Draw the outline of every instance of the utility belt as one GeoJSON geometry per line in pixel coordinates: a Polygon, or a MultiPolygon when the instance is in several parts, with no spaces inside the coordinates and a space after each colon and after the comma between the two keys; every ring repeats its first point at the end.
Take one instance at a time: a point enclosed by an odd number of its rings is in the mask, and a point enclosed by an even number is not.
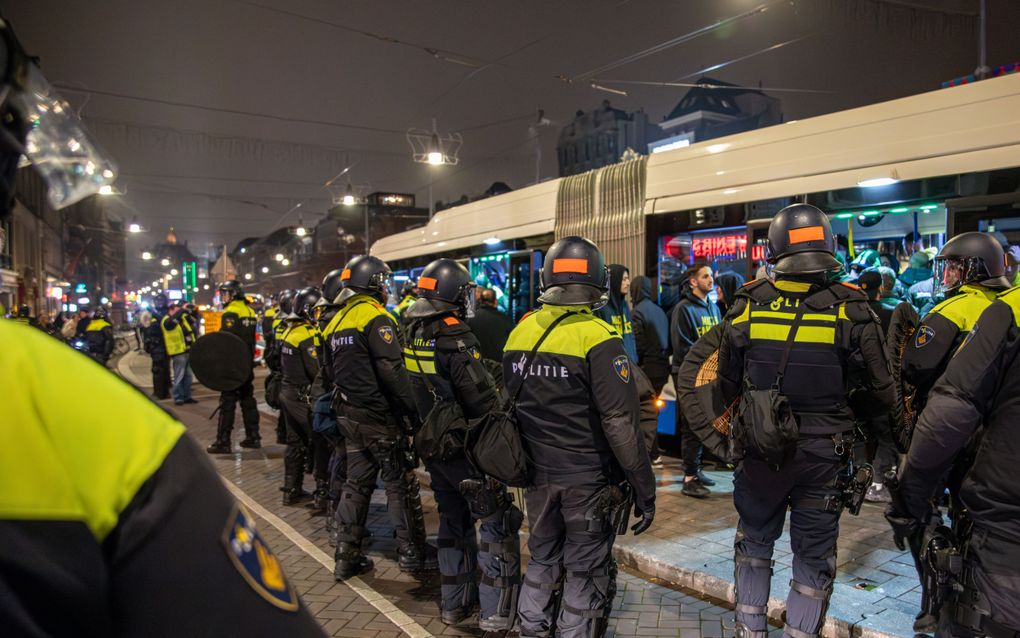
{"type": "Polygon", "coordinates": [[[976,526],[968,518],[955,522],[957,528],[962,530],[959,540],[948,528],[940,527],[927,535],[922,555],[922,565],[925,571],[925,577],[936,587],[935,591],[942,596],[953,623],[974,636],[987,636],[991,638],[1020,638],[1020,629],[1010,627],[992,619],[989,614],[989,604],[985,595],[977,587],[974,576],[976,562],[971,556],[971,546],[984,546],[989,538],[1003,544],[1010,550],[1005,560],[1015,562],[1020,561],[1020,547],[1016,539],[993,530],[976,526]]]}

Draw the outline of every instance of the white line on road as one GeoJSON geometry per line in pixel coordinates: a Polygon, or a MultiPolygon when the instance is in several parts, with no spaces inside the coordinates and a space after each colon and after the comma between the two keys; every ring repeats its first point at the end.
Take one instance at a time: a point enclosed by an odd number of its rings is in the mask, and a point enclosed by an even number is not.
{"type": "MultiPolygon", "coordinates": [[[[250,510],[273,526],[297,546],[332,573],[334,566],[333,559],[287,523],[263,507],[234,484],[223,477],[227,489],[250,510]]],[[[432,634],[358,577],[353,577],[342,581],[363,599],[375,608],[411,638],[435,638],[432,634]]]]}

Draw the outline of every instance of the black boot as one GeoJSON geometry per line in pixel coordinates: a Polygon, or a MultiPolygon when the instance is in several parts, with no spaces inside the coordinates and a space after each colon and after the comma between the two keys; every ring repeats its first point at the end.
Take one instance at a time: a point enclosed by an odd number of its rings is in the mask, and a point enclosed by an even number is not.
{"type": "Polygon", "coordinates": [[[251,430],[246,428],[246,436],[240,443],[241,448],[258,449],[261,447],[261,441],[258,429],[251,430]]]}
{"type": "Polygon", "coordinates": [[[295,488],[281,488],[283,492],[282,504],[286,506],[299,505],[311,497],[311,494],[299,487],[295,488]]]}
{"type": "Polygon", "coordinates": [[[303,454],[301,445],[287,445],[284,457],[284,484],[281,489],[283,493],[282,503],[286,506],[299,504],[310,497],[309,493],[303,490],[303,454]]]}
{"type": "Polygon", "coordinates": [[[207,448],[207,452],[211,454],[228,454],[232,451],[230,442],[234,416],[232,406],[229,414],[223,409],[223,402],[221,398],[221,403],[218,409],[217,431],[215,441],[207,448]]]}
{"type": "Polygon", "coordinates": [[[313,499],[312,508],[318,513],[327,513],[329,505],[328,484],[328,480],[318,479],[316,482],[316,488],[313,494],[313,499]]]}
{"type": "Polygon", "coordinates": [[[437,550],[430,545],[425,544],[421,546],[408,545],[398,548],[398,564],[401,571],[407,573],[426,572],[438,570],[438,559],[437,550]]]}
{"type": "Polygon", "coordinates": [[[224,440],[219,437],[211,444],[207,448],[207,453],[214,454],[228,454],[232,452],[229,440],[224,440]]]}
{"type": "Polygon", "coordinates": [[[374,562],[366,556],[359,547],[352,543],[345,542],[341,542],[337,548],[334,574],[335,580],[342,580],[366,573],[374,568],[374,562]]]}

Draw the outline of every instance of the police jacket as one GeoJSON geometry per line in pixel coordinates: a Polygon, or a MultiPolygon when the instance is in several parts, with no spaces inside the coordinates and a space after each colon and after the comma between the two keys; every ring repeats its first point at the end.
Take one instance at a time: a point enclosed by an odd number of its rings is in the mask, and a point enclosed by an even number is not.
{"type": "Polygon", "coordinates": [[[689,287],[685,287],[680,300],[672,310],[670,324],[670,336],[672,348],[672,374],[676,374],[687,353],[697,340],[722,320],[721,311],[708,297],[701,299],[694,294],[689,287]]]}
{"type": "Polygon", "coordinates": [[[329,393],[333,388],[332,354],[329,347],[328,340],[324,337],[326,329],[333,318],[339,310],[339,306],[328,304],[321,309],[316,322],[317,327],[320,333],[320,358],[319,356],[321,384],[324,390],[329,393]]]}
{"type": "Polygon", "coordinates": [[[114,344],[114,339],[112,325],[104,319],[97,318],[90,321],[85,331],[84,338],[88,346],[90,353],[100,356],[104,360],[109,358],[113,352],[114,344]]]}
{"type": "Polygon", "coordinates": [[[414,327],[413,338],[404,349],[404,363],[409,373],[419,416],[423,421],[433,407],[434,399],[423,378],[427,376],[428,382],[439,397],[445,400],[458,402],[468,420],[478,418],[499,407],[498,396],[482,364],[478,342],[469,326],[451,314],[430,318],[423,323],[408,324],[414,327]]]}
{"type": "Polygon", "coordinates": [[[282,332],[279,344],[280,364],[284,383],[288,385],[302,388],[310,386],[314,383],[320,371],[319,359],[321,346],[321,336],[316,326],[304,321],[285,321],[286,329],[282,332]]]}
{"type": "Polygon", "coordinates": [[[343,410],[354,409],[349,415],[367,419],[378,424],[393,423],[395,415],[418,415],[411,391],[395,322],[385,307],[369,295],[359,294],[349,299],[339,310],[327,327],[323,337],[329,342],[333,382],[344,405],[343,410]]]}
{"type": "Polygon", "coordinates": [[[654,476],[639,428],[638,390],[632,379],[631,364],[619,335],[612,327],[592,315],[587,307],[547,306],[522,318],[508,339],[503,360],[503,371],[508,393],[513,397],[527,372],[516,406],[516,413],[524,446],[535,469],[551,481],[571,481],[571,475],[600,474],[615,479],[621,471],[635,491],[637,505],[646,509],[654,504],[654,476]],[[555,319],[565,313],[576,313],[560,322],[543,342],[533,361],[527,361],[528,356],[542,334],[555,319]]]}
{"type": "Polygon", "coordinates": [[[990,571],[1015,575],[1020,553],[1020,485],[1015,470],[1020,451],[1020,290],[1014,289],[1003,293],[985,310],[929,395],[927,404],[917,423],[900,480],[900,490],[910,514],[917,520],[925,521],[930,513],[930,500],[936,489],[942,490],[944,474],[976,433],[981,437],[976,449],[974,461],[963,480],[959,496],[975,528],[974,537],[988,550],[1007,551],[1007,555],[980,555],[982,566],[990,571]]]}
{"type": "Polygon", "coordinates": [[[764,391],[776,382],[779,368],[792,326],[797,322],[788,363],[780,390],[787,397],[803,436],[825,435],[851,430],[856,418],[876,417],[887,413],[893,403],[893,388],[878,321],[867,305],[866,295],[855,286],[840,283],[824,284],[780,278],[774,283],[767,280],[756,280],[742,287],[724,323],[719,352],[719,377],[727,404],[749,386],[764,391]]]}
{"type": "Polygon", "coordinates": [[[274,327],[275,319],[279,311],[278,306],[272,306],[264,311],[260,321],[260,325],[267,352],[272,345],[274,340],[274,327]]]}
{"type": "Polygon", "coordinates": [[[257,319],[255,313],[244,300],[234,299],[224,308],[221,320],[221,330],[232,333],[242,339],[254,354],[256,339],[256,329],[257,319]]]}
{"type": "Polygon", "coordinates": [[[0,384],[7,389],[0,431],[0,539],[0,633],[6,636],[78,636],[323,635],[288,581],[277,558],[255,528],[254,518],[235,502],[201,449],[184,432],[184,426],[113,374],[95,375],[90,363],[40,332],[0,321],[0,384]],[[52,388],[61,387],[61,400],[54,400],[52,388]]]}
{"type": "Polygon", "coordinates": [[[186,319],[184,313],[179,313],[174,316],[164,316],[160,321],[160,325],[167,354],[172,357],[178,355],[188,352],[192,339],[192,329],[190,324],[186,319]]]}
{"type": "Polygon", "coordinates": [[[995,300],[996,291],[979,285],[963,285],[957,293],[936,305],[922,320],[909,344],[903,349],[902,378],[917,388],[916,395],[920,408],[938,378],[942,375],[951,358],[984,310],[995,300]]]}
{"type": "Polygon", "coordinates": [[[154,358],[165,358],[167,355],[166,346],[161,326],[162,319],[165,315],[153,310],[151,316],[151,320],[149,324],[143,328],[143,342],[145,352],[154,358]]]}

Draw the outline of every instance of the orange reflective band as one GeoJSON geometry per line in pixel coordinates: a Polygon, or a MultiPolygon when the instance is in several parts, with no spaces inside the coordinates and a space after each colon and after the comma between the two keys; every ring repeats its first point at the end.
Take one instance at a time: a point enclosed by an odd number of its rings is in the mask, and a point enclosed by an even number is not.
{"type": "Polygon", "coordinates": [[[861,287],[857,285],[847,282],[840,282],[843,286],[856,290],[861,290],[861,287]]]}
{"type": "Polygon", "coordinates": [[[460,321],[454,317],[447,317],[443,319],[443,320],[445,324],[451,326],[460,324],[460,321]]]}
{"type": "Polygon", "coordinates": [[[553,273],[571,273],[588,274],[588,261],[585,259],[577,259],[563,258],[561,259],[555,259],[553,263],[553,273]]]}
{"type": "Polygon", "coordinates": [[[812,226],[802,228],[792,229],[788,231],[789,243],[794,244],[815,241],[824,241],[824,229],[820,226],[812,226]]]}
{"type": "Polygon", "coordinates": [[[351,272],[350,269],[344,269],[341,274],[341,280],[344,281],[349,280],[351,276],[351,272]]]}
{"type": "Polygon", "coordinates": [[[418,281],[417,287],[424,290],[429,290],[431,291],[436,290],[438,281],[434,278],[428,277],[420,277],[418,281]]]}

